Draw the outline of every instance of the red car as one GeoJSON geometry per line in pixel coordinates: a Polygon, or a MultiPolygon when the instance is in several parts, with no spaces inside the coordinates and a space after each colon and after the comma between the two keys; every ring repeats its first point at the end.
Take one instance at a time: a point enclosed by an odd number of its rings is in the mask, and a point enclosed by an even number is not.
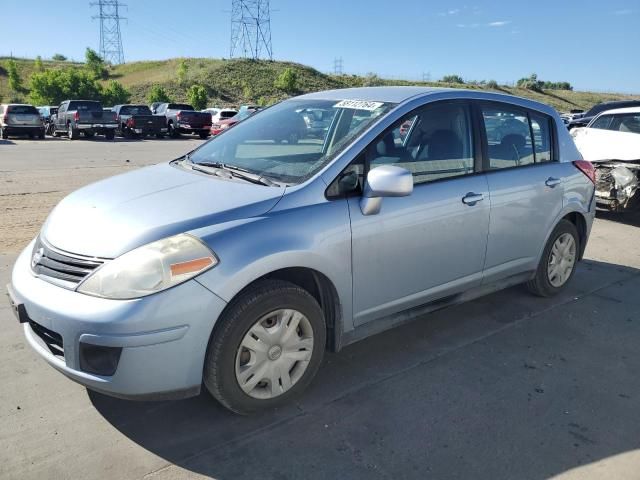
{"type": "Polygon", "coordinates": [[[237,114],[230,118],[224,119],[212,124],[210,131],[212,136],[215,136],[219,134],[223,131],[233,126],[243,120],[247,118],[258,110],[255,108],[250,108],[242,109],[242,107],[237,114]]]}

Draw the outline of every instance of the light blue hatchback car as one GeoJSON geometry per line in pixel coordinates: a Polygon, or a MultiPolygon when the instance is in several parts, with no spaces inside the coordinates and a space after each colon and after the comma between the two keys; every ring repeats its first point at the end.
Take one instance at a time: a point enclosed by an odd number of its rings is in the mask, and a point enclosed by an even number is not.
{"type": "Polygon", "coordinates": [[[91,389],[122,398],[177,398],[198,394],[202,384],[224,405],[237,413],[248,413],[281,404],[304,389],[316,374],[326,349],[335,350],[410,318],[523,282],[537,295],[554,295],[567,284],[584,252],[594,216],[594,172],[591,164],[582,160],[558,114],[549,106],[512,96],[466,90],[407,87],[379,87],[318,92],[284,101],[255,115],[179,159],[94,183],[68,196],[53,210],[36,239],[17,258],[8,292],[29,343],[54,368],[91,389]]]}

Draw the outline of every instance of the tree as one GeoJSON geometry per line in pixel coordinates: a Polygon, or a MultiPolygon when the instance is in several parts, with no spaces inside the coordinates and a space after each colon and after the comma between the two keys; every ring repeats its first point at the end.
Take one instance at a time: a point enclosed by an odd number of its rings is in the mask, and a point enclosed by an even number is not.
{"type": "Polygon", "coordinates": [[[448,83],[463,84],[465,83],[461,76],[457,75],[453,74],[455,75],[445,75],[441,80],[441,82],[448,83]]]}
{"type": "Polygon", "coordinates": [[[65,69],[53,69],[38,73],[34,73],[31,77],[30,82],[30,99],[33,104],[56,105],[66,99],[73,98],[79,98],[93,100],[101,100],[102,94],[102,87],[99,81],[94,78],[88,71],[73,68],[65,69]]]}
{"type": "Polygon", "coordinates": [[[130,100],[131,95],[129,91],[120,83],[112,79],[107,86],[103,91],[102,96],[102,100],[105,105],[110,106],[128,103],[130,100]]]}
{"type": "Polygon", "coordinates": [[[297,91],[298,76],[295,70],[287,66],[282,72],[274,82],[274,87],[287,93],[293,93],[297,91]]]}
{"type": "Polygon", "coordinates": [[[499,87],[498,83],[494,80],[490,80],[486,82],[486,87],[492,89],[498,89],[499,87]]]}
{"type": "Polygon", "coordinates": [[[7,63],[7,67],[8,81],[9,87],[14,93],[18,93],[23,90],[22,81],[18,72],[17,67],[15,60],[11,59],[7,63]]]}
{"type": "Polygon", "coordinates": [[[97,52],[87,47],[85,53],[85,66],[90,73],[97,79],[106,79],[108,75],[108,72],[104,61],[97,52]]]}
{"type": "Polygon", "coordinates": [[[61,54],[57,53],[52,56],[52,60],[57,61],[66,61],[67,59],[67,57],[61,54]]]}
{"type": "Polygon", "coordinates": [[[206,88],[202,86],[198,85],[192,85],[187,92],[187,97],[190,103],[194,108],[196,110],[201,110],[206,108],[208,100],[208,94],[206,88]]]}
{"type": "Polygon", "coordinates": [[[153,85],[149,91],[147,98],[148,103],[154,103],[158,102],[163,103],[167,103],[171,101],[171,100],[166,91],[161,86],[157,85],[153,85]]]}
{"type": "Polygon", "coordinates": [[[41,72],[45,69],[44,68],[41,56],[38,55],[35,60],[34,63],[34,68],[35,72],[41,72]]]}
{"type": "Polygon", "coordinates": [[[186,76],[188,72],[188,66],[185,60],[184,59],[180,59],[177,69],[177,75],[179,84],[184,85],[186,81],[186,76]]]}

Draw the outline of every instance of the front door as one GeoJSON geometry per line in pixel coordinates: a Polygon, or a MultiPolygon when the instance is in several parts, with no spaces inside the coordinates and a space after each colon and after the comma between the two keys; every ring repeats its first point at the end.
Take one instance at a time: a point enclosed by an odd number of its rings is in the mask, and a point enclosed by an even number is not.
{"type": "Polygon", "coordinates": [[[488,186],[486,176],[478,171],[481,166],[476,152],[469,106],[461,102],[437,102],[407,116],[379,137],[368,149],[366,165],[371,169],[384,164],[396,165],[411,170],[414,178],[414,192],[408,197],[382,199],[381,212],[373,215],[362,215],[359,196],[349,198],[352,234],[352,255],[354,323],[358,325],[442,298],[480,284],[485,257],[489,222],[488,186]]]}

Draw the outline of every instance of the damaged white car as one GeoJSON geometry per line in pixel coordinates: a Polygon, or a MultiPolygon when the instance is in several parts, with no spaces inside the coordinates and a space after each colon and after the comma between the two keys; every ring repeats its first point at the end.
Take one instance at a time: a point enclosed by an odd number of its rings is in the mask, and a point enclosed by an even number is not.
{"type": "Polygon", "coordinates": [[[593,119],[587,127],[572,129],[571,134],[577,147],[584,159],[592,162],[596,170],[596,204],[599,209],[614,211],[622,211],[640,208],[640,107],[633,107],[605,111],[593,119]]]}

